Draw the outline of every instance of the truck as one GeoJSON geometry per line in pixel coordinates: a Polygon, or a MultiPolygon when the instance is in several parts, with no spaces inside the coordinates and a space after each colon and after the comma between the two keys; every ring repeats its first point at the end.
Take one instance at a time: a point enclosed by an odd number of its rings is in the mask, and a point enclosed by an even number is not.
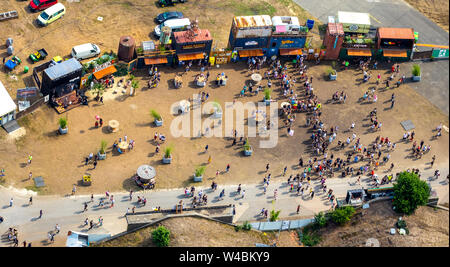
{"type": "Polygon", "coordinates": [[[158,0],[158,2],[159,6],[163,7],[168,6],[172,6],[176,4],[177,3],[184,3],[188,1],[186,0],[158,0]]]}
{"type": "Polygon", "coordinates": [[[43,48],[34,53],[29,56],[30,59],[33,63],[45,59],[48,54],[46,50],[43,48]]]}

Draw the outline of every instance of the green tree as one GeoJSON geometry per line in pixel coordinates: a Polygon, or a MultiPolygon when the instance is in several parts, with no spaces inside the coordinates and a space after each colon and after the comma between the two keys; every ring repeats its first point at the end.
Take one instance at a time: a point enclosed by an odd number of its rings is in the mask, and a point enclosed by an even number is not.
{"type": "Polygon", "coordinates": [[[324,227],[327,223],[327,219],[323,212],[320,212],[314,216],[314,227],[317,229],[324,227]]]}
{"type": "Polygon", "coordinates": [[[346,207],[341,207],[336,209],[331,213],[331,217],[332,221],[340,225],[343,225],[350,220],[353,216],[355,212],[355,209],[351,206],[344,206],[346,207]]]}
{"type": "Polygon", "coordinates": [[[406,172],[400,173],[396,183],[394,185],[394,194],[393,205],[397,212],[403,213],[409,215],[413,213],[419,205],[425,205],[430,195],[430,189],[426,182],[420,180],[417,174],[406,172]]]}
{"type": "Polygon", "coordinates": [[[159,226],[157,229],[152,232],[152,239],[155,244],[160,247],[165,247],[169,245],[170,241],[170,232],[167,228],[163,226],[159,226]]]}
{"type": "Polygon", "coordinates": [[[270,213],[270,221],[273,221],[271,222],[278,220],[279,215],[281,211],[281,210],[276,211],[273,209],[270,213]]]}

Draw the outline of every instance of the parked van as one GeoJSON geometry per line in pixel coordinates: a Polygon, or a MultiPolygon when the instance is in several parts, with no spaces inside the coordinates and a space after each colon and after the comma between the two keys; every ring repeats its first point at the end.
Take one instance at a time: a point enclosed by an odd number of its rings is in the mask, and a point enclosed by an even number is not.
{"type": "Polygon", "coordinates": [[[29,4],[29,8],[32,12],[41,11],[46,9],[58,3],[58,0],[31,0],[29,4]]]}
{"type": "Polygon", "coordinates": [[[65,12],[65,8],[63,4],[59,3],[57,3],[44,11],[39,15],[37,19],[37,23],[42,26],[45,26],[64,16],[65,12]]]}
{"type": "Polygon", "coordinates": [[[181,31],[186,30],[189,25],[191,24],[189,19],[188,18],[185,18],[181,19],[172,19],[168,20],[161,24],[156,26],[154,32],[157,37],[159,37],[161,33],[161,28],[165,26],[170,27],[172,30],[172,32],[181,31]]]}
{"type": "Polygon", "coordinates": [[[89,43],[87,43],[85,44],[79,45],[72,48],[72,52],[71,53],[72,57],[77,59],[80,60],[92,57],[98,56],[100,53],[101,52],[99,47],[97,45],[89,43]]]}

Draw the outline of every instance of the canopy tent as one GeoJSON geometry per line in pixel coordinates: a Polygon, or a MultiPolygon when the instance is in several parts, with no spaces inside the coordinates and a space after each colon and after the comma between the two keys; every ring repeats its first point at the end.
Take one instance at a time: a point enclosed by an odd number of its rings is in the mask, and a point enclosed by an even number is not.
{"type": "Polygon", "coordinates": [[[112,65],[108,67],[99,71],[95,72],[94,75],[97,80],[99,80],[106,76],[114,73],[117,72],[117,69],[112,65]]]}
{"type": "Polygon", "coordinates": [[[383,56],[386,57],[399,57],[404,58],[402,57],[407,57],[407,51],[405,50],[385,50],[387,49],[383,50],[383,56]]]}
{"type": "Polygon", "coordinates": [[[179,61],[183,61],[194,60],[204,59],[204,57],[203,53],[190,53],[188,54],[179,54],[178,57],[179,61]]]}
{"type": "Polygon", "coordinates": [[[264,54],[262,50],[263,49],[255,49],[251,50],[239,50],[239,56],[242,57],[250,57],[259,56],[263,56],[264,54]]]}
{"type": "Polygon", "coordinates": [[[137,174],[141,180],[146,180],[148,181],[152,179],[156,176],[156,169],[149,165],[141,165],[137,170],[137,174]]]}
{"type": "Polygon", "coordinates": [[[168,63],[168,61],[166,57],[160,57],[156,58],[146,58],[144,59],[145,65],[163,64],[168,63]]]}
{"type": "Polygon", "coordinates": [[[4,115],[8,114],[15,111],[17,107],[17,106],[2,83],[0,80],[0,118],[4,115]]]}
{"type": "Polygon", "coordinates": [[[372,53],[370,49],[348,49],[347,52],[348,56],[368,56],[368,57],[372,56],[372,53]]]}
{"type": "Polygon", "coordinates": [[[300,48],[296,48],[294,49],[280,49],[280,55],[284,55],[288,56],[293,55],[302,55],[302,50],[300,48]]]}

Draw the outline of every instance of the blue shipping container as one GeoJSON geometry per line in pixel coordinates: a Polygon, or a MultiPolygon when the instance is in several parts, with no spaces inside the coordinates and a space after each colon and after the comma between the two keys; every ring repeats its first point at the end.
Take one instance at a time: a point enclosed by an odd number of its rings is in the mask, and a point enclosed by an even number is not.
{"type": "Polygon", "coordinates": [[[306,40],[306,37],[296,37],[280,36],[276,36],[278,37],[273,37],[270,39],[269,48],[279,48],[277,49],[286,48],[304,48],[306,40]]]}

